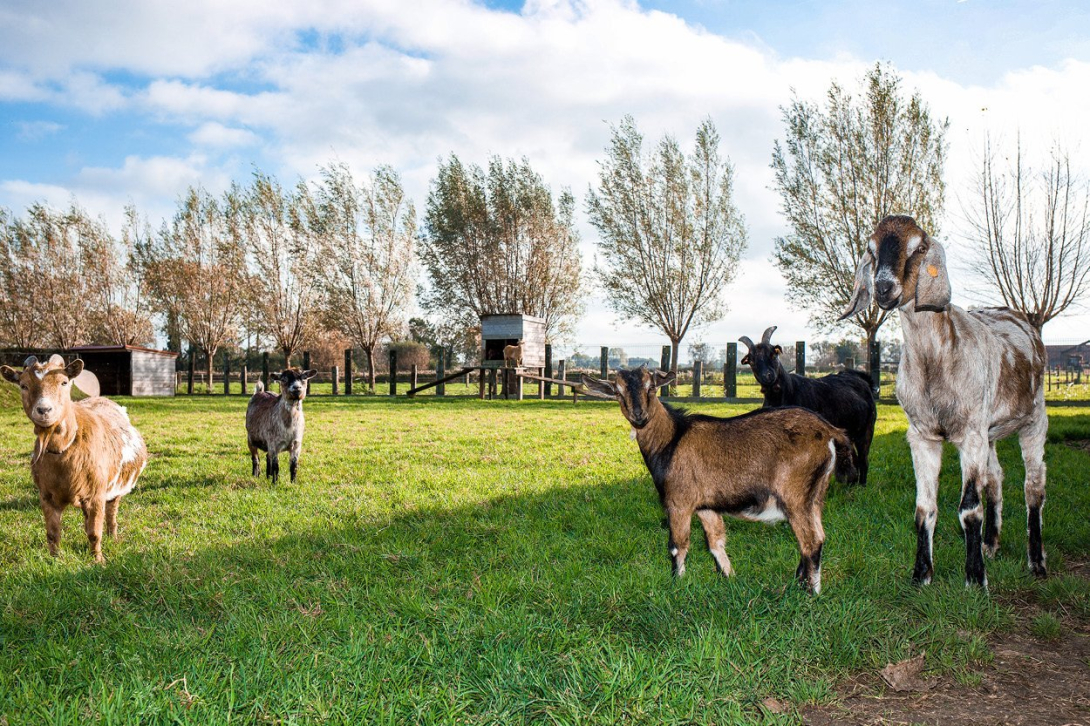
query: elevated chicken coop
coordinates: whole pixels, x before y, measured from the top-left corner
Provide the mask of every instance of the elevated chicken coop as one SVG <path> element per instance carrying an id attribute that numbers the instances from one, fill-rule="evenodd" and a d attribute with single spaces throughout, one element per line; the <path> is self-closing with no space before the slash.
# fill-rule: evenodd
<path id="1" fill-rule="evenodd" d="M 522 362 L 521 367 L 539 369 L 545 367 L 545 319 L 519 314 L 506 314 L 502 315 L 486 315 L 480 317 L 482 346 L 481 365 L 485 368 L 505 368 L 504 351 L 505 347 L 523 342 Z"/>

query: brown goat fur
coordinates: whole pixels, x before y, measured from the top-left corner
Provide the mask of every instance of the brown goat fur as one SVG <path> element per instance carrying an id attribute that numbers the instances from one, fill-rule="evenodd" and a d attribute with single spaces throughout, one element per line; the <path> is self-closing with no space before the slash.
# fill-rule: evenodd
<path id="1" fill-rule="evenodd" d="M 618 371 L 613 383 L 583 375 L 583 384 L 592 394 L 616 399 L 630 424 L 667 516 L 670 533 L 669 550 L 676 575 L 683 576 L 689 544 L 692 517 L 696 513 L 705 532 L 708 546 L 720 572 L 729 576 L 733 571 L 725 550 L 724 514 L 753 521 L 788 521 L 798 541 L 801 557 L 796 574 L 802 585 L 814 593 L 820 592 L 820 559 L 825 537 L 821 519 L 824 499 L 834 467 L 840 475 L 849 476 L 851 466 L 850 443 L 845 433 L 812 412 L 797 407 L 760 409 L 732 419 L 690 414 L 662 403 L 656 390 L 674 380 L 672 374 L 644 369 Z"/>
<path id="2" fill-rule="evenodd" d="M 28 358 L 21 372 L 7 366 L 0 366 L 3 378 L 20 386 L 24 412 L 34 425 L 36 440 L 31 467 L 45 521 L 48 548 L 52 555 L 57 556 L 61 535 L 61 514 L 68 505 L 79 507 L 84 515 L 85 529 L 94 559 L 102 563 L 101 542 L 103 526 L 111 537 L 117 537 L 117 512 L 120 498 L 132 490 L 148 459 L 148 453 L 141 435 L 132 425 L 124 409 L 112 401 L 97 397 L 76 401 L 71 400 L 71 382 L 84 368 L 80 359 L 66 365 L 58 354 L 43 364 L 33 357 Z"/>
<path id="3" fill-rule="evenodd" d="M 307 392 L 307 381 L 315 375 L 317 371 L 290 367 L 269 377 L 279 382 L 281 391 L 279 396 L 265 391 L 262 383 L 258 383 L 247 407 L 246 418 L 247 442 L 251 457 L 253 477 L 259 475 L 259 451 L 266 451 L 266 477 L 277 483 L 279 475 L 278 455 L 284 451 L 289 451 L 290 461 L 290 477 L 292 482 L 296 481 L 298 462 L 301 452 L 305 423 L 302 404 Z"/>
<path id="4" fill-rule="evenodd" d="M 509 362 L 513 362 L 514 366 L 518 367 L 522 365 L 524 348 L 523 350 L 524 341 L 520 340 L 516 345 L 506 345 L 503 352 L 505 368 Z"/>

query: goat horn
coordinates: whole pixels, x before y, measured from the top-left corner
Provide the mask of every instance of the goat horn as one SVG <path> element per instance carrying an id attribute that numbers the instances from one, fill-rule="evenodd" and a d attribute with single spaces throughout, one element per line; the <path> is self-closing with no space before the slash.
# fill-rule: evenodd
<path id="1" fill-rule="evenodd" d="M 770 339 L 773 333 L 777 328 L 779 326 L 771 326 L 764 331 L 762 338 L 762 343 L 766 344 L 766 345 L 770 343 Z"/>
<path id="2" fill-rule="evenodd" d="M 36 364 L 37 364 L 38 360 L 36 356 L 31 355 L 25 359 L 23 364 L 24 368 L 28 368 Z"/>
<path id="3" fill-rule="evenodd" d="M 751 352 L 755 347 L 751 339 L 747 336 L 740 336 L 739 341 L 745 344 Z"/>

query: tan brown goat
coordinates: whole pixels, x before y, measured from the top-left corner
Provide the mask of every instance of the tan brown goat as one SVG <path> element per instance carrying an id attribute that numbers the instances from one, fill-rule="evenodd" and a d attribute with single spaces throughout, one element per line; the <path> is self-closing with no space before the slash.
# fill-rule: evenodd
<path id="1" fill-rule="evenodd" d="M 667 516 L 670 534 L 669 549 L 676 576 L 684 575 L 693 513 L 699 517 L 710 551 L 721 574 L 729 576 L 734 572 L 725 551 L 724 513 L 751 521 L 774 522 L 787 519 L 798 541 L 801 556 L 796 575 L 803 586 L 815 593 L 821 592 L 821 555 L 825 536 L 822 524 L 822 508 L 833 468 L 847 478 L 851 472 L 850 443 L 845 433 L 811 412 L 795 407 L 760 409 L 731 419 L 691 414 L 664 404 L 657 396 L 657 389 L 673 382 L 673 374 L 642 369 L 620 370 L 612 383 L 584 375 L 581 382 L 594 394 L 616 399 L 630 424 Z"/>
<path id="2" fill-rule="evenodd" d="M 524 341 L 520 339 L 516 345 L 506 345 L 503 352 L 504 358 L 504 365 L 508 368 L 508 362 L 513 362 L 514 367 L 520 367 L 523 361 Z"/>
<path id="3" fill-rule="evenodd" d="M 63 510 L 71 504 L 83 511 L 85 529 L 94 559 L 102 563 L 101 542 L 103 526 L 111 537 L 117 537 L 117 512 L 120 498 L 132 490 L 147 461 L 148 453 L 141 435 L 132 425 L 124 408 L 109 400 L 97 397 L 76 401 L 71 400 L 71 382 L 83 369 L 83 361 L 76 360 L 66 365 L 60 355 L 54 355 L 44 364 L 31 355 L 20 372 L 8 366 L 0 366 L 3 378 L 20 386 L 24 411 L 33 424 L 37 439 L 31 465 L 33 479 L 39 491 L 40 505 L 44 515 L 49 552 L 56 557 L 61 537 L 61 518 Z"/>

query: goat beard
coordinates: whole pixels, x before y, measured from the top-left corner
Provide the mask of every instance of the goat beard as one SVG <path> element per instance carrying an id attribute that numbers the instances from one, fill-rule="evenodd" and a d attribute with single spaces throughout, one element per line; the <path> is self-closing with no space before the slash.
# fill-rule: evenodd
<path id="1" fill-rule="evenodd" d="M 53 427 L 43 430 L 37 434 L 38 449 L 36 453 L 32 458 L 32 464 L 36 463 L 47 450 L 50 441 L 53 436 Z"/>

